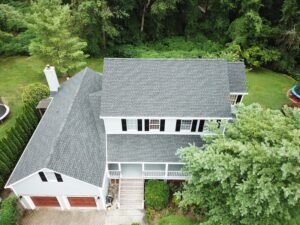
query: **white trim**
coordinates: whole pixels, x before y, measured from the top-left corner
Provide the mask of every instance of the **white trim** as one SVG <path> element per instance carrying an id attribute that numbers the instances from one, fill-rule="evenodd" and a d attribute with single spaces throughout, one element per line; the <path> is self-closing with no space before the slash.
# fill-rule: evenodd
<path id="1" fill-rule="evenodd" d="M 247 95 L 250 93 L 246 92 L 230 92 L 230 95 Z"/>
<path id="2" fill-rule="evenodd" d="M 203 120 L 230 120 L 234 118 L 232 117 L 172 117 L 158 116 L 160 117 L 154 116 L 150 116 L 152 117 L 146 116 L 148 117 L 142 116 L 100 116 L 101 119 L 111 118 L 112 119 L 150 119 L 148 118 L 155 119 L 178 119 L 183 120 L 181 119 L 192 120 L 200 119 Z"/>
<path id="3" fill-rule="evenodd" d="M 107 165 L 108 163 L 112 163 L 127 164 L 164 164 L 162 165 L 169 164 L 184 165 L 185 165 L 185 163 L 179 162 L 146 162 L 142 161 L 141 163 L 141 161 L 137 162 L 133 161 L 135 162 L 130 162 L 126 161 L 128 162 L 124 161 L 126 162 L 116 161 L 107 161 Z"/>
<path id="4" fill-rule="evenodd" d="M 9 185 L 7 185 L 10 180 L 12 175 L 15 171 L 19 164 L 26 151 L 28 150 L 27 146 L 29 145 L 33 138 L 44 117 L 49 110 L 48 110 L 51 104 L 52 104 L 53 98 L 54 97 L 48 97 L 52 99 L 51 100 L 48 106 L 46 111 L 45 111 L 44 115 L 39 122 L 32 135 L 30 138 L 30 139 L 26 145 L 26 146 L 16 165 L 13 170 L 11 174 L 4 187 L 5 188 L 12 186 L 10 185 L 17 183 L 15 182 L 13 183 L 8 186 Z M 32 175 L 28 175 L 27 177 L 31 176 Z M 25 176 L 24 178 L 26 178 Z"/>

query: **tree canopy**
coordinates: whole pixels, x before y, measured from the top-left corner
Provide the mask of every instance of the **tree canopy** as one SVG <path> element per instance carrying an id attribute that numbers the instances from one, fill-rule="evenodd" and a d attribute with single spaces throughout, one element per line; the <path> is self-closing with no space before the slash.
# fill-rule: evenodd
<path id="1" fill-rule="evenodd" d="M 60 0 L 39 0 L 33 4 L 31 9 L 33 13 L 29 16 L 28 23 L 29 30 L 34 34 L 35 38 L 30 42 L 29 49 L 30 54 L 41 57 L 47 64 L 53 65 L 62 73 L 67 73 L 74 69 L 79 68 L 85 65 L 85 55 L 83 50 L 86 46 L 86 42 L 82 41 L 77 37 L 73 35 L 70 28 L 71 26 L 71 12 L 68 5 L 62 5 Z"/>
<path id="2" fill-rule="evenodd" d="M 197 54 L 197 57 L 215 57 L 226 56 L 231 59 L 237 60 L 244 59 L 248 66 L 255 67 L 265 66 L 275 70 L 289 73 L 295 75 L 300 61 L 300 0 L 177 0 L 125 0 L 121 1 L 95 0 L 66 0 L 62 1 L 54 0 L 49 1 L 41 0 L 28 1 L 14 0 L 2 1 L 0 3 L 0 55 L 29 54 L 29 43 L 32 54 L 36 48 L 41 47 L 43 55 L 49 55 L 48 51 L 54 52 L 61 49 L 62 53 L 51 57 L 57 59 L 56 63 L 61 63 L 61 57 L 66 55 L 65 49 L 71 49 L 73 57 L 83 50 L 87 54 L 94 56 L 120 56 L 119 47 L 125 48 L 129 46 L 129 52 L 133 47 L 140 48 L 144 45 L 148 46 L 154 43 L 158 45 L 165 40 L 173 40 L 179 37 L 186 41 L 207 46 L 205 50 L 209 54 Z M 179 57 L 183 54 L 187 57 L 195 56 L 196 47 L 189 52 L 173 49 L 172 55 Z M 227 50 L 228 46 L 234 46 L 241 51 L 236 55 Z M 33 22 L 26 24 L 23 18 L 30 14 Z M 220 52 L 213 52 L 215 45 L 220 46 Z M 48 34 L 49 40 L 41 42 Z M 57 43 L 57 47 L 50 47 L 53 43 Z M 76 37 L 81 37 L 81 41 Z"/>
<path id="3" fill-rule="evenodd" d="M 293 218 L 300 205 L 300 159 L 299 155 L 300 149 L 300 109 L 285 108 L 281 111 L 268 109 L 264 109 L 256 103 L 247 107 L 243 106 L 239 107 L 236 121 L 226 125 L 226 132 L 207 139 L 207 144 L 201 148 L 194 146 L 179 150 L 179 155 L 186 164 L 186 170 L 191 174 L 191 178 L 179 195 L 182 199 L 181 206 L 194 205 L 202 209 L 208 218 L 204 225 L 217 224 L 274 225 L 286 224 L 289 219 Z"/>

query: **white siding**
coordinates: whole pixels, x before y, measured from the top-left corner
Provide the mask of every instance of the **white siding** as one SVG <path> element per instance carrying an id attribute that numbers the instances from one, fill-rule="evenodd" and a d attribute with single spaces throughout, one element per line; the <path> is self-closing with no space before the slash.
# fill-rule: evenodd
<path id="1" fill-rule="evenodd" d="M 65 175 L 61 174 L 62 176 L 63 182 L 42 182 L 38 174 L 34 174 L 17 183 L 12 185 L 13 190 L 17 196 L 22 196 L 21 202 L 25 208 L 34 208 L 30 199 L 28 196 L 56 196 L 61 204 L 63 208 L 68 208 L 64 200 L 67 197 L 76 196 L 80 197 L 87 196 L 94 196 L 95 198 L 100 195 L 101 199 L 106 195 L 102 195 L 102 188 L 98 187 L 70 177 Z M 104 208 L 102 202 L 106 202 L 101 200 L 98 209 Z M 49 171 L 46 168 L 43 172 Z"/>
<path id="2" fill-rule="evenodd" d="M 143 130 L 141 131 L 134 131 L 132 130 L 122 131 L 122 125 L 121 120 L 122 118 L 104 118 L 105 128 L 107 134 L 193 134 L 191 135 L 200 134 L 205 134 L 202 132 L 198 132 L 199 121 L 198 120 L 196 132 L 184 131 L 177 132 L 175 131 L 177 119 L 170 118 L 164 119 L 166 118 L 161 118 L 165 120 L 165 131 L 144 131 L 145 127 L 145 126 L 144 122 L 145 118 L 142 118 L 142 126 Z M 189 117 L 189 120 L 193 120 L 193 118 L 190 119 Z M 140 118 L 135 118 L 136 120 Z M 125 120 L 127 118 L 125 117 L 124 117 Z M 150 119 L 152 118 L 148 118 L 146 119 Z M 194 119 L 198 119 L 196 118 L 194 118 Z M 129 118 L 132 119 L 134 118 Z M 182 118 L 177 118 L 180 119 Z"/>

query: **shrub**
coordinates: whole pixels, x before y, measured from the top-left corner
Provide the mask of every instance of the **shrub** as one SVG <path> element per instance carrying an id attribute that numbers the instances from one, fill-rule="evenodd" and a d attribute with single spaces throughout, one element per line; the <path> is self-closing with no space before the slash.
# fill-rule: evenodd
<path id="1" fill-rule="evenodd" d="M 151 209 L 152 208 L 148 208 L 145 210 L 145 214 L 144 219 L 147 223 L 151 223 L 149 222 L 153 221 L 154 218 L 156 213 L 155 210 Z"/>
<path id="2" fill-rule="evenodd" d="M 200 223 L 196 221 L 189 218 L 182 216 L 174 215 L 171 215 L 163 217 L 158 220 L 157 225 L 195 225 Z"/>
<path id="3" fill-rule="evenodd" d="M 17 199 L 15 198 L 8 198 L 4 200 L 1 206 L 0 213 L 0 225 L 15 225 L 17 220 Z"/>
<path id="4" fill-rule="evenodd" d="M 146 207 L 149 207 L 158 210 L 166 207 L 168 203 L 169 195 L 169 187 L 165 182 L 156 180 L 151 180 L 146 183 L 145 192 L 145 201 Z"/>
<path id="5" fill-rule="evenodd" d="M 33 106 L 34 108 L 39 102 L 39 101 L 43 99 L 48 97 L 50 93 L 48 86 L 45 85 L 41 83 L 35 83 L 28 85 L 24 90 L 22 94 L 22 99 L 24 103 L 24 104 L 28 104 Z"/>

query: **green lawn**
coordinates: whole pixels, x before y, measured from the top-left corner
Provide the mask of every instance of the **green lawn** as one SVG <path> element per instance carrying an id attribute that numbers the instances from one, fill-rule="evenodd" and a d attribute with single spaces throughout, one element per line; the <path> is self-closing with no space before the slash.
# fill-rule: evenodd
<path id="1" fill-rule="evenodd" d="M 297 82 L 290 77 L 286 75 L 278 73 L 265 69 L 256 70 L 247 72 L 247 83 L 249 95 L 244 98 L 243 102 L 246 104 L 250 104 L 254 102 L 258 102 L 263 106 L 267 108 L 278 109 L 282 107 L 285 104 L 289 103 L 289 99 L 286 96 L 287 91 Z"/>
<path id="2" fill-rule="evenodd" d="M 6 120 L 4 124 L 0 125 L 0 138 L 2 137 L 6 129 L 10 128 L 13 125 L 17 115 L 19 114 L 22 104 L 21 94 L 24 87 L 31 83 L 37 82 L 41 82 L 46 84 L 46 80 L 43 71 L 45 64 L 41 61 L 36 58 L 32 57 L 22 57 L 18 56 L 16 57 L 0 58 L 0 97 L 4 97 L 3 98 L 6 104 L 7 103 L 11 110 L 10 117 Z M 97 71 L 102 71 L 103 67 L 103 59 L 88 59 L 87 62 L 88 66 Z"/>
<path id="3" fill-rule="evenodd" d="M 175 215 L 170 215 L 168 216 L 167 216 L 160 218 L 156 224 L 157 225 L 197 225 L 200 223 L 196 221 L 183 216 Z"/>

